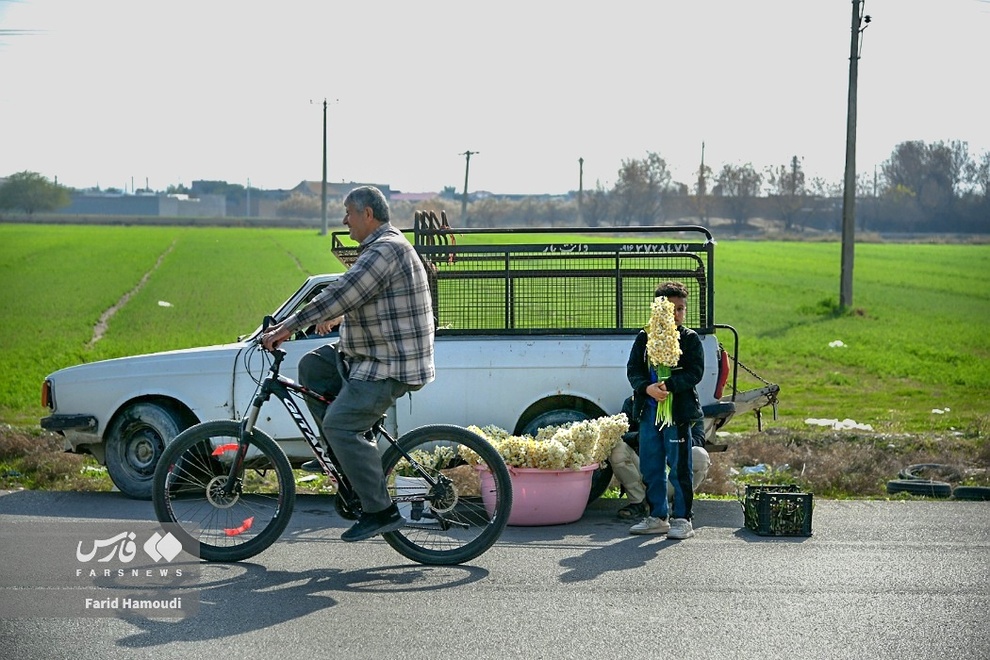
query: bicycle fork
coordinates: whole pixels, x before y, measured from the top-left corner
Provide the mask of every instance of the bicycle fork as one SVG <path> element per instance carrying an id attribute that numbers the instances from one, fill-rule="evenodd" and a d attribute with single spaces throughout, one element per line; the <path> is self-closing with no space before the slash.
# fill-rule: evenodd
<path id="1" fill-rule="evenodd" d="M 270 397 L 270 392 L 264 389 L 257 394 L 247 415 L 242 421 L 240 428 L 239 441 L 236 446 L 222 445 L 215 448 L 212 452 L 214 456 L 219 456 L 231 450 L 235 451 L 222 492 L 225 496 L 230 497 L 239 484 L 249 443 L 249 439 L 252 435 L 262 406 Z"/>

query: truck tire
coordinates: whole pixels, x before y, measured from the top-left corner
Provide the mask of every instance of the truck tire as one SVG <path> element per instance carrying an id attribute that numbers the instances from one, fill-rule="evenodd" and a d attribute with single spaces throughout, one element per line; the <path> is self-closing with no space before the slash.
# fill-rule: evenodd
<path id="1" fill-rule="evenodd" d="M 972 486 L 958 486 L 953 491 L 952 498 L 958 500 L 985 501 L 990 500 L 990 487 Z"/>
<path id="2" fill-rule="evenodd" d="M 944 481 L 958 481 L 962 479 L 962 474 L 958 469 L 950 465 L 931 463 L 925 463 L 923 464 L 913 464 L 901 470 L 898 475 L 900 479 L 924 480 L 930 478 L 925 473 Z"/>
<path id="3" fill-rule="evenodd" d="M 135 499 L 150 500 L 152 496 L 152 487 L 155 468 L 166 444 L 173 439 L 188 426 L 179 414 L 165 405 L 148 402 L 140 402 L 129 405 L 116 417 L 106 436 L 105 461 L 108 472 L 113 482 L 125 496 Z"/>
<path id="4" fill-rule="evenodd" d="M 540 414 L 528 422 L 524 427 L 521 433 L 524 435 L 530 435 L 535 436 L 540 429 L 549 426 L 557 426 L 572 422 L 583 421 L 591 418 L 582 411 L 571 409 L 554 409 Z"/>
<path id="5" fill-rule="evenodd" d="M 922 479 L 898 479 L 888 481 L 886 487 L 887 493 L 892 494 L 904 492 L 911 494 L 932 497 L 948 498 L 952 493 L 952 486 L 947 482 Z"/>
<path id="6" fill-rule="evenodd" d="M 608 462 L 604 462 L 600 466 L 592 475 L 592 481 L 591 490 L 589 494 L 589 504 L 599 498 L 610 486 L 613 476 L 613 471 L 611 466 Z"/>

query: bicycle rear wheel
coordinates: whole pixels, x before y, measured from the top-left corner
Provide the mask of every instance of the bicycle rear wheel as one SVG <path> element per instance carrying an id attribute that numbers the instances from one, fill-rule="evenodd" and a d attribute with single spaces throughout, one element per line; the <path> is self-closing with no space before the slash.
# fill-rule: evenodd
<path id="1" fill-rule="evenodd" d="M 383 454 L 383 467 L 389 489 L 407 523 L 402 529 L 382 535 L 387 543 L 405 557 L 423 564 L 450 565 L 463 563 L 479 556 L 496 542 L 507 523 L 512 504 L 512 491 L 509 473 L 500 455 L 486 440 L 464 428 L 451 425 L 427 425 L 400 437 L 399 444 L 423 469 L 419 474 L 393 445 Z M 437 482 L 433 485 L 426 479 L 427 475 Z"/>
<path id="2" fill-rule="evenodd" d="M 179 434 L 164 450 L 154 474 L 152 498 L 157 519 L 163 523 L 174 523 L 180 530 L 175 532 L 186 549 L 208 561 L 238 561 L 254 556 L 269 547 L 284 530 L 295 502 L 295 485 L 291 467 L 283 451 L 267 434 L 255 429 L 250 440 L 243 467 L 230 494 L 224 492 L 232 462 L 236 454 L 240 436 L 240 423 L 233 421 L 212 421 L 196 425 Z"/>

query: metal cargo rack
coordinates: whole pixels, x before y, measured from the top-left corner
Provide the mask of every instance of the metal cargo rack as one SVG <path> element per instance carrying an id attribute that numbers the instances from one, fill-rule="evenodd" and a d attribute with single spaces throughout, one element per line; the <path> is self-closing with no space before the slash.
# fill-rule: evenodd
<path id="1" fill-rule="evenodd" d="M 633 333 L 645 326 L 657 284 L 672 279 L 684 283 L 690 292 L 685 324 L 701 331 L 711 331 L 714 326 L 713 269 L 714 241 L 708 229 L 698 226 L 615 228 L 564 228 L 452 229 L 432 212 L 416 212 L 411 241 L 435 278 L 434 305 L 440 329 L 446 334 L 605 334 L 618 330 Z M 348 233 L 343 231 L 332 233 L 332 252 L 348 267 L 357 257 L 357 247 L 342 240 Z"/>

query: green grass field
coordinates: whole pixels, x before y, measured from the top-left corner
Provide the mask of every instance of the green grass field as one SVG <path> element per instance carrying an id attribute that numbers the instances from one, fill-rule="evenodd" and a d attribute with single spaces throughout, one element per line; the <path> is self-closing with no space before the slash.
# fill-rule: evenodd
<path id="1" fill-rule="evenodd" d="M 838 314 L 840 246 L 836 243 L 748 242 L 717 236 L 715 321 L 735 326 L 741 336 L 740 361 L 781 387 L 779 427 L 802 428 L 807 418 L 848 418 L 890 432 L 960 431 L 973 433 L 987 426 L 990 383 L 990 245 L 863 244 L 856 246 L 853 313 Z M 43 378 L 52 371 L 70 365 L 121 356 L 230 341 L 252 329 L 309 275 L 341 269 L 329 252 L 330 240 L 311 230 L 227 228 L 70 226 L 1 224 L 0 257 L 3 350 L 0 354 L 0 421 L 17 426 L 35 426 L 45 413 L 38 396 Z M 93 344 L 94 331 L 102 315 L 140 285 L 144 285 L 113 314 L 101 338 Z M 755 420 L 733 420 L 730 431 L 755 429 Z M 741 382 L 745 388 L 756 382 L 750 377 Z M 837 339 L 845 346 L 829 347 Z"/>

